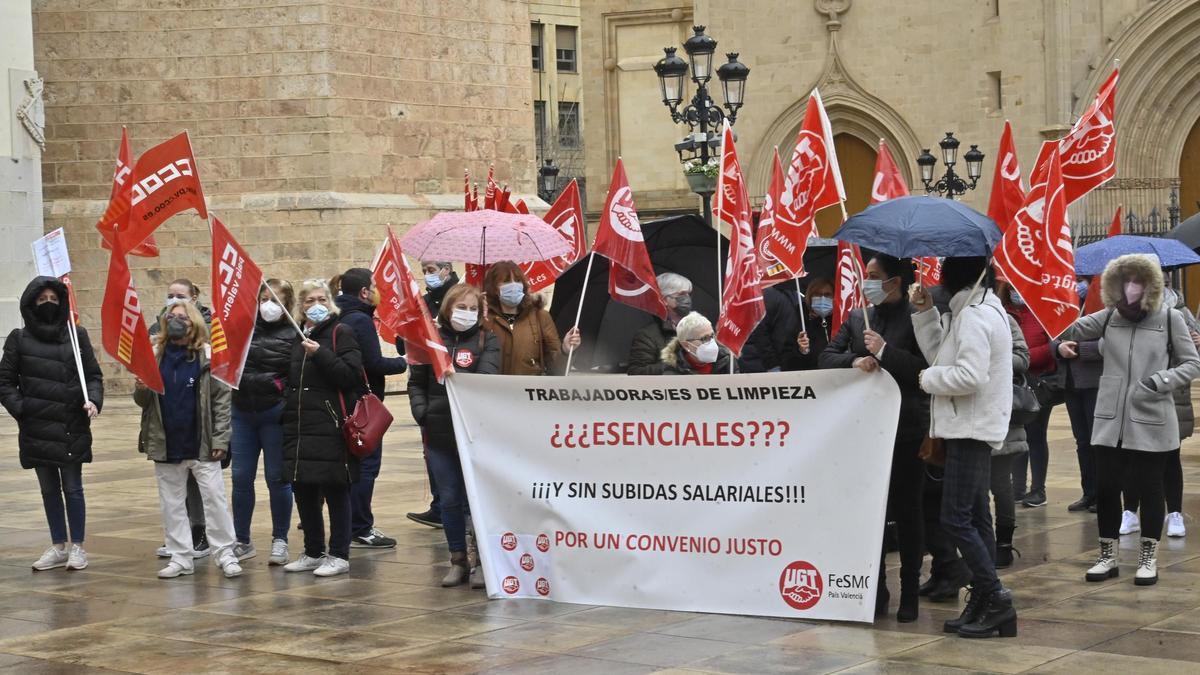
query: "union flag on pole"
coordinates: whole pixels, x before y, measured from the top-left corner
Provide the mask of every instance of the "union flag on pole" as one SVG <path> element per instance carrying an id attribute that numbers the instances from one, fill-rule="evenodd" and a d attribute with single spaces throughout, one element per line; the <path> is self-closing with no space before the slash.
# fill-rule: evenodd
<path id="1" fill-rule="evenodd" d="M 755 234 L 756 249 L 758 262 L 762 270 L 762 278 L 759 284 L 764 287 L 776 284 L 793 278 L 787 268 L 776 260 L 768 250 L 767 244 L 771 237 L 780 198 L 784 188 L 784 174 L 778 149 L 775 148 L 772 167 L 769 175 L 767 189 Z"/>
<path id="2" fill-rule="evenodd" d="M 143 382 L 150 389 L 160 394 L 164 391 L 162 380 L 132 277 L 122 248 L 123 242 L 117 233 L 114 249 L 110 256 L 109 269 L 101 315 L 102 340 L 105 351 Z"/>
<path id="3" fill-rule="evenodd" d="M 909 190 L 905 181 L 888 148 L 884 139 L 880 139 L 871 192 L 870 205 L 894 198 L 909 195 Z"/>
<path id="4" fill-rule="evenodd" d="M 550 260 L 525 263 L 521 265 L 530 283 L 530 292 L 537 292 L 551 285 L 568 268 L 585 255 L 587 245 L 586 232 L 577 180 L 572 180 L 558 197 L 543 219 L 558 231 L 570 245 L 572 249 L 570 253 Z"/>
<path id="5" fill-rule="evenodd" d="M 716 330 L 716 340 L 739 357 L 747 338 L 766 314 L 761 285 L 762 269 L 758 263 L 751 221 L 751 205 L 743 173 L 738 158 L 731 128 L 726 119 L 723 131 L 721 161 L 716 193 L 718 221 L 728 224 L 731 235 L 729 255 L 726 266 L 726 280 L 721 300 L 721 308 Z"/>
<path id="6" fill-rule="evenodd" d="M 399 243 L 389 227 L 383 251 L 376 262 L 372 275 L 373 281 L 380 294 L 380 299 L 376 312 L 379 321 L 406 342 L 405 356 L 410 364 L 430 364 L 438 381 L 442 381 L 446 373 L 454 371 L 448 351 L 442 341 Z"/>
<path id="7" fill-rule="evenodd" d="M 1118 70 L 1114 70 L 1101 86 L 1095 99 L 1066 136 L 1058 142 L 1065 199 L 1068 206 L 1093 189 L 1116 176 L 1115 101 Z"/>
<path id="8" fill-rule="evenodd" d="M 494 179 L 494 163 L 489 168 L 485 190 L 484 203 L 484 209 L 497 209 L 498 187 Z"/>
<path id="9" fill-rule="evenodd" d="M 121 188 L 132 174 L 133 166 L 127 129 L 123 127 L 118 156 L 114 169 L 113 184 L 108 207 L 96 225 L 97 230 L 104 233 L 113 231 L 117 221 L 130 207 L 130 198 Z M 157 257 L 160 250 L 151 234 L 146 240 L 129 251 L 129 255 L 144 257 Z M 107 238 L 102 236 L 101 246 L 111 251 L 111 245 Z"/>
<path id="10" fill-rule="evenodd" d="M 262 272 L 221 221 L 214 216 L 211 220 L 212 228 L 212 278 L 213 300 L 211 334 L 211 372 L 213 377 L 233 388 L 238 388 L 255 327 L 258 313 L 258 298 L 263 279 Z"/>
<path id="11" fill-rule="evenodd" d="M 767 252 L 787 268 L 793 277 L 803 275 L 803 257 L 809 238 L 816 235 L 815 215 L 820 209 L 837 204 L 845 199 L 831 128 L 818 91 L 814 89 L 807 104 L 805 116 L 796 142 L 780 199 L 775 211 L 772 233 L 767 243 Z"/>
<path id="12" fill-rule="evenodd" d="M 609 293 L 613 300 L 632 306 L 665 319 L 667 312 L 644 241 L 640 223 L 622 160 L 617 159 L 592 251 L 610 260 Z"/>
<path id="13" fill-rule="evenodd" d="M 1118 205 L 1109 229 L 1108 232 L 1107 237 L 1111 237 L 1122 234 L 1122 226 L 1121 222 L 1122 214 L 1122 205 Z"/>
<path id="14" fill-rule="evenodd" d="M 464 211 L 469 212 L 476 210 L 477 205 L 472 201 L 469 170 L 464 168 Z"/>
<path id="15" fill-rule="evenodd" d="M 1002 232 L 1007 231 L 1025 200 L 1025 191 L 1022 183 L 1020 166 L 1018 161 L 1010 122 L 1006 120 L 999 145 L 987 214 L 998 226 Z"/>
<path id="16" fill-rule="evenodd" d="M 864 265 L 858 245 L 838 241 L 835 274 L 834 308 L 831 318 L 831 335 L 836 334 L 843 322 L 847 320 L 854 308 L 865 308 L 862 286 Z"/>
<path id="17" fill-rule="evenodd" d="M 995 252 L 995 264 L 1023 298 L 1030 310 L 1051 338 L 1056 338 L 1079 317 L 1079 305 L 1074 268 L 1074 255 L 1071 230 L 1067 218 L 1067 205 L 1059 153 L 1051 152 L 1041 177 L 1032 181 L 1022 209 L 1016 215 L 1015 222 L 1006 231 Z"/>

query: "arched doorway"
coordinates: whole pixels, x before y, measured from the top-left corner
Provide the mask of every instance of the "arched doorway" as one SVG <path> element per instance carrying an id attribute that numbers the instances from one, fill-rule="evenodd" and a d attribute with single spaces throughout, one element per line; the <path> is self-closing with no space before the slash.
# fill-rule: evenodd
<path id="1" fill-rule="evenodd" d="M 866 208 L 869 201 L 877 153 L 876 149 L 858 137 L 848 133 L 836 133 L 834 137 L 834 144 L 840 167 L 846 193 L 846 212 L 852 215 Z M 841 209 L 833 206 L 818 212 L 816 219 L 817 228 L 820 236 L 829 237 L 837 230 L 842 221 Z"/>

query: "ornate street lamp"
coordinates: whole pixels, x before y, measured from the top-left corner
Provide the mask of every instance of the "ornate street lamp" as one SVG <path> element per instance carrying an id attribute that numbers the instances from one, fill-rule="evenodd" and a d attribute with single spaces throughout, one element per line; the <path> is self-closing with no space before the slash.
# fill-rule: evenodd
<path id="1" fill-rule="evenodd" d="M 539 183 L 539 197 L 549 203 L 555 196 L 557 188 L 557 179 L 561 169 L 555 165 L 553 159 L 545 159 L 543 164 L 538 171 L 540 180 Z"/>
<path id="2" fill-rule="evenodd" d="M 935 181 L 934 176 L 937 159 L 926 147 L 916 159 L 920 172 L 921 179 L 928 193 L 935 193 L 952 199 L 976 188 L 978 181 L 982 174 L 982 166 L 985 154 L 978 150 L 978 145 L 972 145 L 963 157 L 966 164 L 967 175 L 966 180 L 954 171 L 958 158 L 959 140 L 955 138 L 952 132 L 947 132 L 945 137 L 938 144 L 942 154 L 942 160 L 946 168 L 945 174 Z"/>

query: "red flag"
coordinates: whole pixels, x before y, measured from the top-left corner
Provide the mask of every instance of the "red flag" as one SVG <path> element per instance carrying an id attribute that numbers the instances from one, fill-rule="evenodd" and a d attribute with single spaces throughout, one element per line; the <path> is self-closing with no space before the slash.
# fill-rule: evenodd
<path id="1" fill-rule="evenodd" d="M 884 140 L 880 139 L 870 201 L 870 205 L 894 198 L 909 195 L 909 189 Z"/>
<path id="2" fill-rule="evenodd" d="M 511 203 L 510 203 L 511 191 L 506 184 L 498 193 L 496 200 L 496 210 L 503 212 L 514 213 L 513 208 Z"/>
<path id="3" fill-rule="evenodd" d="M 1005 233 L 995 252 L 995 263 L 1025 301 L 1028 307 L 1051 338 L 1056 338 L 1079 317 L 1079 305 L 1074 268 L 1074 255 L 1071 230 L 1067 218 L 1067 207 L 1059 154 L 1051 153 L 1041 181 L 1032 182 L 1025 203 L 1016 216 L 1014 224 Z"/>
<path id="4" fill-rule="evenodd" d="M 779 201 L 784 188 L 784 174 L 777 147 L 774 153 L 772 168 L 768 180 L 768 186 L 755 235 L 756 247 L 759 265 L 763 268 L 761 284 L 764 287 L 792 279 L 792 276 L 785 266 L 779 263 L 769 251 L 767 245 L 774 227 Z"/>
<path id="5" fill-rule="evenodd" d="M 987 215 L 998 225 L 1002 232 L 1007 231 L 1025 200 L 1025 192 L 1021 179 L 1021 172 L 1013 139 L 1011 124 L 1006 120 L 999 145 Z"/>
<path id="6" fill-rule="evenodd" d="M 211 331 L 211 372 L 213 377 L 233 388 L 238 388 L 256 323 L 259 292 L 263 279 L 263 273 L 220 220 L 212 217 L 212 277 L 213 301 Z"/>
<path id="7" fill-rule="evenodd" d="M 465 263 L 465 277 L 464 281 L 469 285 L 482 289 L 485 275 L 488 267 L 484 265 Z"/>
<path id="8" fill-rule="evenodd" d="M 665 319 L 667 310 L 656 280 L 654 270 L 644 243 L 643 235 L 622 160 L 618 157 L 592 251 L 610 259 L 609 292 L 613 300 L 632 306 Z"/>
<path id="9" fill-rule="evenodd" d="M 118 156 L 114 169 L 113 184 L 108 207 L 96 225 L 97 230 L 103 233 L 113 231 L 118 220 L 129 208 L 129 198 L 121 188 L 132 173 L 133 167 L 127 130 L 123 127 Z M 159 248 L 152 235 L 128 253 L 139 257 L 158 257 Z M 105 249 L 112 250 L 108 239 L 102 236 L 101 246 Z"/>
<path id="10" fill-rule="evenodd" d="M 127 220 L 120 217 L 120 213 L 111 214 L 110 218 L 100 221 L 120 230 L 122 243 L 136 249 L 169 217 L 188 208 L 195 208 L 202 218 L 207 218 L 206 206 L 188 135 L 185 132 L 146 151 L 135 163 L 128 185 L 122 185 L 122 190 L 129 189 L 129 208 L 123 208 L 124 198 L 116 202 L 120 211 L 129 214 Z M 111 248 L 112 230 L 98 223 L 98 229 Z"/>
<path id="11" fill-rule="evenodd" d="M 586 252 L 586 231 L 577 181 L 573 179 L 559 196 L 546 214 L 544 220 L 558 231 L 572 248 L 571 253 L 549 260 L 521 264 L 530 284 L 530 292 L 537 292 L 551 285 L 569 267 L 584 256 Z"/>
<path id="12" fill-rule="evenodd" d="M 117 245 L 110 257 L 109 270 L 102 310 L 102 342 L 105 350 L 153 391 L 162 394 L 164 389 L 160 373 L 138 298 L 126 260 L 121 248 L 122 243 L 118 234 Z"/>
<path id="13" fill-rule="evenodd" d="M 1111 237 L 1122 234 L 1122 226 L 1121 222 L 1122 214 L 1122 205 L 1119 205 L 1114 215 L 1114 217 L 1110 225 L 1107 236 Z"/>
<path id="14" fill-rule="evenodd" d="M 914 259 L 914 263 L 917 283 L 923 286 L 928 287 L 940 285 L 942 272 L 942 259 L 938 257 L 929 256 Z"/>
<path id="15" fill-rule="evenodd" d="M 472 206 L 471 211 L 479 210 L 479 200 L 478 185 L 477 183 L 473 185 L 472 194 Z"/>
<path id="16" fill-rule="evenodd" d="M 526 215 L 530 214 L 530 210 L 524 200 L 519 198 L 511 204 L 512 212 Z"/>
<path id="17" fill-rule="evenodd" d="M 472 200 L 471 191 L 469 170 L 464 169 L 464 211 L 469 212 L 474 210 L 474 204 Z"/>
<path id="18" fill-rule="evenodd" d="M 446 373 L 454 371 L 447 348 L 442 342 L 416 281 L 403 254 L 399 243 L 389 227 L 384 249 L 373 271 L 373 281 L 380 294 L 380 300 L 376 313 L 381 323 L 389 327 L 394 334 L 404 339 L 406 346 L 405 354 L 409 364 L 431 364 L 436 378 L 441 382 Z"/>
<path id="19" fill-rule="evenodd" d="M 484 209 L 497 209 L 497 185 L 494 179 L 494 164 L 489 166 L 489 170 L 486 185 L 484 201 Z"/>
<path id="20" fill-rule="evenodd" d="M 1067 135 L 1058 142 L 1065 199 L 1068 206 L 1090 191 L 1116 176 L 1115 154 L 1116 146 L 1114 109 L 1118 70 L 1115 69 L 1101 86 L 1096 98 L 1075 124 Z"/>
<path id="21" fill-rule="evenodd" d="M 864 267 L 859 246 L 839 241 L 836 246 L 838 254 L 835 275 L 834 309 L 831 319 L 831 335 L 836 334 L 843 322 L 847 320 L 852 310 L 859 307 L 865 309 L 862 288 L 862 280 Z"/>
<path id="22" fill-rule="evenodd" d="M 726 282 L 722 293 L 720 314 L 716 331 L 716 340 L 738 356 L 750 334 L 766 314 L 761 285 L 762 270 L 758 262 L 751 223 L 751 206 L 748 191 L 737 154 L 731 128 L 726 120 L 724 127 L 722 143 L 721 169 L 717 186 L 717 220 L 729 225 L 731 236 L 729 256 L 726 266 Z"/>
<path id="23" fill-rule="evenodd" d="M 816 235 L 815 213 L 823 208 L 837 204 L 845 198 L 830 126 L 818 92 L 814 88 L 807 105 L 804 120 L 799 132 L 784 186 L 775 214 L 772 233 L 767 245 L 767 251 L 790 271 L 792 276 L 800 276 L 803 272 L 803 257 L 809 238 Z"/>

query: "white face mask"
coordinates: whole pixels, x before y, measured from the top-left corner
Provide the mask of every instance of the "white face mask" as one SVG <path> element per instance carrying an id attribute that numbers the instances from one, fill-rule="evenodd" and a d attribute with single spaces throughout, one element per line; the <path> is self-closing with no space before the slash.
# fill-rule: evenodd
<path id="1" fill-rule="evenodd" d="M 865 279 L 862 284 L 864 295 L 867 301 L 874 305 L 882 304 L 888 298 L 889 294 L 883 287 L 885 280 Z"/>
<path id="2" fill-rule="evenodd" d="M 715 339 L 711 339 L 697 347 L 694 355 L 696 359 L 702 363 L 709 364 L 713 363 L 717 358 L 719 351 L 717 343 Z"/>
<path id="3" fill-rule="evenodd" d="M 1134 281 L 1127 281 L 1124 285 L 1124 293 L 1126 301 L 1130 304 L 1135 304 L 1139 302 L 1143 296 L 1145 284 Z"/>
<path id="4" fill-rule="evenodd" d="M 451 327 L 458 332 L 463 332 L 472 328 L 477 325 L 478 319 L 478 310 L 475 311 L 456 308 L 452 310 L 450 321 Z"/>
<path id="5" fill-rule="evenodd" d="M 279 320 L 283 314 L 283 308 L 276 302 L 269 300 L 260 304 L 259 313 L 263 320 L 269 323 L 272 323 Z"/>

